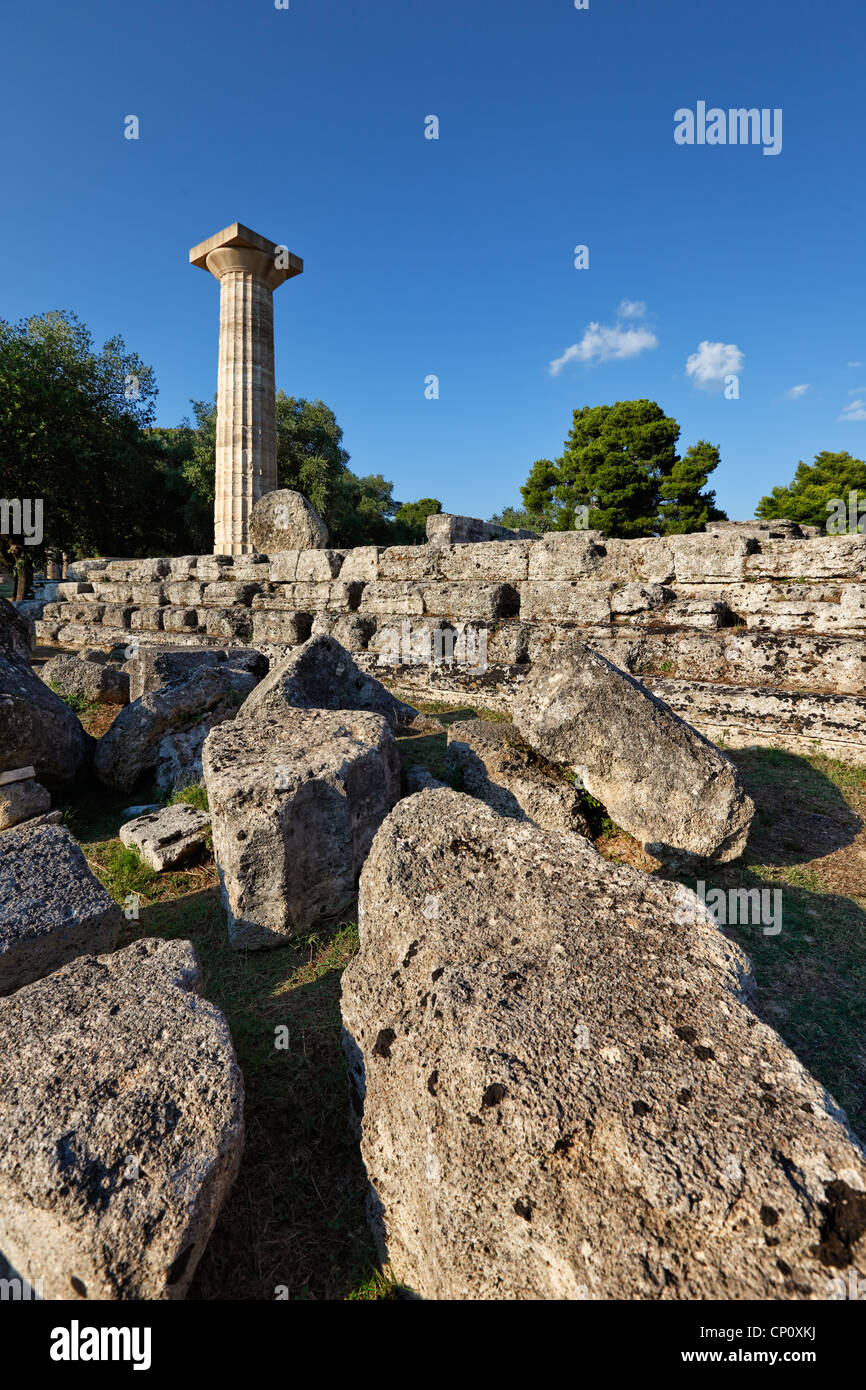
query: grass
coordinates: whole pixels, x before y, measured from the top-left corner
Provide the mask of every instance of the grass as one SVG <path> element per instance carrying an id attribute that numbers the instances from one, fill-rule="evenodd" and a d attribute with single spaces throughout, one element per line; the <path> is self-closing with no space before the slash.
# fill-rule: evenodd
<path id="1" fill-rule="evenodd" d="M 357 925 L 351 912 L 277 951 L 237 953 L 230 947 L 213 858 L 208 854 L 181 870 L 156 875 L 116 838 L 124 807 L 138 800 L 154 800 L 147 787 L 119 797 L 93 784 L 67 807 L 64 816 L 96 873 L 119 903 L 138 898 L 138 914 L 123 919 L 120 946 L 143 936 L 193 940 L 202 965 L 204 995 L 225 1010 L 246 1087 L 246 1144 L 240 1173 L 197 1271 L 189 1297 L 212 1300 L 312 1300 L 387 1301 L 409 1296 L 388 1270 L 380 1270 L 365 1216 L 366 1179 L 348 1106 L 339 1006 L 341 974 L 357 950 Z M 866 1135 L 866 830 L 866 771 L 826 759 L 764 749 L 731 752 L 757 805 L 752 834 L 743 860 L 706 874 L 713 886 L 782 889 L 783 929 L 777 937 L 764 936 L 760 926 L 728 929 L 755 962 L 759 1010 L 847 1111 L 855 1129 Z M 459 719 L 491 716 L 483 710 L 435 703 L 421 707 L 429 722 L 398 739 L 402 763 L 421 762 L 444 781 L 447 726 Z M 599 809 L 593 829 L 597 849 L 608 858 L 661 874 L 661 867 Z M 177 790 L 172 800 L 207 806 L 203 787 Z"/>
<path id="2" fill-rule="evenodd" d="M 182 803 L 188 804 L 203 812 L 209 812 L 209 806 L 206 788 L 199 782 L 182 787 L 176 788 L 169 797 L 166 804 L 171 805 Z"/>
<path id="3" fill-rule="evenodd" d="M 74 712 L 79 715 L 94 711 L 99 707 L 99 703 L 95 698 L 86 696 L 77 692 L 66 692 L 51 678 L 48 683 L 50 689 Z"/>

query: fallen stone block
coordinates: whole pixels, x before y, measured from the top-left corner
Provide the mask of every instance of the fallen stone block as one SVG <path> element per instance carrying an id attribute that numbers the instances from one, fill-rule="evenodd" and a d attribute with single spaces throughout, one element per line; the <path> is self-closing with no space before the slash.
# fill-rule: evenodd
<path id="1" fill-rule="evenodd" d="M 281 708 L 275 713 L 266 709 L 210 731 L 204 746 L 203 771 L 211 812 L 214 851 L 228 915 L 230 941 L 236 948 L 255 949 L 277 946 L 308 930 L 315 922 L 343 911 L 353 899 L 359 874 L 375 832 L 399 796 L 399 760 L 393 735 L 385 717 L 366 711 Z"/>
<path id="2" fill-rule="evenodd" d="M 125 671 L 107 662 L 104 654 L 100 653 L 101 660 L 81 655 L 57 656 L 44 663 L 39 673 L 44 683 L 60 694 L 100 704 L 115 705 L 126 705 L 129 701 L 129 676 Z"/>
<path id="3" fill-rule="evenodd" d="M 380 1252 L 399 1279 L 428 1300 L 823 1300 L 838 1270 L 866 1270 L 866 1160 L 838 1105 L 750 1006 L 751 964 L 688 889 L 604 860 L 580 837 L 501 817 L 479 802 L 452 791 L 424 791 L 401 801 L 379 830 L 361 876 L 359 907 L 360 952 L 343 975 L 344 1040 Z"/>
<path id="4" fill-rule="evenodd" d="M 530 530 L 509 528 L 493 523 L 470 517 L 440 513 L 427 516 L 426 531 L 428 542 L 432 545 L 447 545 L 482 542 L 530 539 L 536 539 L 540 533 Z"/>
<path id="5" fill-rule="evenodd" d="M 3 833 L 0 843 L 0 994 L 7 994 L 57 969 L 60 965 L 86 952 L 100 952 L 112 950 L 120 923 L 120 909 L 90 870 L 78 844 L 66 828 L 50 825 L 32 829 L 17 827 Z"/>
<path id="6" fill-rule="evenodd" d="M 129 792 L 144 772 L 158 769 L 164 763 L 163 778 L 175 783 L 184 771 L 195 780 L 200 779 L 200 755 L 205 736 L 214 725 L 234 718 L 245 699 L 256 685 L 256 678 L 247 672 L 225 665 L 197 668 L 186 679 L 172 682 L 142 696 L 123 709 L 97 744 L 92 763 L 99 779 L 115 790 Z"/>
<path id="7" fill-rule="evenodd" d="M 524 741 L 512 724 L 479 719 L 459 720 L 448 726 L 447 765 L 452 773 L 459 771 L 464 791 L 483 800 L 501 815 L 531 820 L 543 828 L 567 830 L 587 836 L 589 831 L 578 788 L 560 769 L 549 766 Z"/>
<path id="8" fill-rule="evenodd" d="M 135 700 L 172 682 L 188 678 L 200 669 L 212 667 L 226 667 L 247 673 L 259 680 L 268 673 L 268 658 L 256 649 L 232 648 L 224 649 L 154 646 L 140 648 L 137 656 L 127 662 L 123 669 L 130 675 L 130 699 Z"/>
<path id="9" fill-rule="evenodd" d="M 255 552 L 270 555 L 280 551 L 325 549 L 328 539 L 328 528 L 312 504 L 299 492 L 289 489 L 278 489 L 264 494 L 254 504 L 250 522 L 250 537 Z"/>
<path id="10" fill-rule="evenodd" d="M 51 797 L 47 790 L 38 782 L 32 778 L 12 781 L 0 787 L 0 830 L 4 830 L 49 811 L 51 806 Z"/>
<path id="11" fill-rule="evenodd" d="M 347 650 L 332 637 L 320 636 L 311 638 L 276 664 L 245 701 L 239 713 L 241 720 L 256 720 L 265 713 L 285 714 L 294 709 L 347 710 L 369 710 L 384 715 L 393 727 L 416 716 L 413 709 L 389 693 L 379 681 L 360 670 Z"/>
<path id="12" fill-rule="evenodd" d="M 532 669 L 514 699 L 514 723 L 527 742 L 551 761 L 572 768 L 588 791 L 604 804 L 613 820 L 641 842 L 648 852 L 673 868 L 704 859 L 726 863 L 742 854 L 755 808 L 732 761 L 636 681 L 576 640 L 563 644 Z"/>
<path id="13" fill-rule="evenodd" d="M 143 861 L 157 872 L 173 868 L 192 858 L 205 846 L 211 821 L 210 816 L 187 803 L 181 802 L 150 812 L 146 812 L 120 826 L 119 836 L 122 843 L 137 850 Z"/>
<path id="14" fill-rule="evenodd" d="M 79 719 L 68 706 L 35 675 L 30 665 L 30 628 L 5 599 L 0 599 L 0 772 L 33 765 L 38 780 L 51 787 L 67 783 L 72 780 L 84 764 L 88 747 L 87 738 Z"/>
<path id="15" fill-rule="evenodd" d="M 184 1297 L 238 1168 L 243 1144 L 243 1083 L 223 1013 L 200 996 L 200 967 L 191 942 L 141 939 L 117 954 L 82 958 L 0 1003 L 0 1250 L 12 1267 L 51 1300 L 176 1300 Z"/>

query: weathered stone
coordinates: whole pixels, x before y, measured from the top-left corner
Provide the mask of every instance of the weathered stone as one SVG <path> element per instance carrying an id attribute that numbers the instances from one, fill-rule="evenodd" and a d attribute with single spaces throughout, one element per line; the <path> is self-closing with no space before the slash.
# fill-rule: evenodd
<path id="1" fill-rule="evenodd" d="M 0 830 L 5 830 L 21 822 L 40 815 L 50 810 L 51 798 L 47 790 L 38 782 L 32 779 L 14 781 L 6 785 L 0 786 Z"/>
<path id="2" fill-rule="evenodd" d="M 221 581 L 207 584 L 204 589 L 203 604 L 221 607 L 235 604 L 249 606 L 254 595 L 260 591 L 258 583 L 241 583 Z"/>
<path id="3" fill-rule="evenodd" d="M 737 858 L 744 849 L 754 809 L 734 763 L 636 681 L 575 640 L 557 650 L 533 670 L 517 694 L 514 707 L 514 722 L 525 739 L 548 759 L 571 767 L 588 791 L 603 803 L 614 821 L 641 841 L 647 851 L 669 865 L 686 865 L 695 858 L 724 862 Z"/>
<path id="4" fill-rule="evenodd" d="M 455 721 L 448 726 L 447 763 L 452 772 L 459 770 L 464 790 L 473 796 L 479 797 L 501 815 L 531 820 L 540 827 L 589 834 L 579 791 L 559 769 L 547 765 L 523 740 L 512 724 L 479 719 Z"/>
<path id="5" fill-rule="evenodd" d="M 360 611 L 365 614 L 376 615 L 421 616 L 424 612 L 424 600 L 420 583 L 404 581 L 379 581 L 365 584 L 360 601 Z"/>
<path id="6" fill-rule="evenodd" d="M 566 580 L 532 580 L 522 585 L 520 609 L 521 617 L 528 621 L 536 621 L 540 619 L 568 620 L 578 623 L 608 623 L 611 610 L 610 601 L 611 585 L 602 583 L 589 583 Z"/>
<path id="7" fill-rule="evenodd" d="M 146 607 L 132 610 L 130 617 L 130 627 L 132 631 L 163 631 L 163 618 L 165 610 L 163 607 Z"/>
<path id="8" fill-rule="evenodd" d="M 520 608 L 520 594 L 511 584 L 459 583 L 422 583 L 421 588 L 425 614 L 448 616 L 458 620 L 485 620 L 490 621 L 517 616 Z"/>
<path id="9" fill-rule="evenodd" d="M 527 577 L 532 581 L 553 581 L 579 579 L 590 579 L 598 577 L 605 555 L 605 543 L 599 531 L 582 531 L 578 532 L 557 532 L 547 533 L 530 548 Z"/>
<path id="10" fill-rule="evenodd" d="M 50 972 L 82 953 L 112 950 L 120 923 L 120 909 L 90 870 L 80 848 L 66 827 L 44 826 L 34 830 L 20 827 L 4 832 L 0 844 L 0 994 L 8 994 Z"/>
<path id="11" fill-rule="evenodd" d="M 143 861 L 157 872 L 176 867 L 196 855 L 205 846 L 211 819 L 209 815 L 186 803 L 181 802 L 139 816 L 120 827 L 119 836 L 124 845 L 137 849 Z"/>
<path id="12" fill-rule="evenodd" d="M 219 640 L 236 639 L 246 642 L 252 640 L 252 614 L 247 608 L 232 609 L 206 608 L 200 611 L 200 618 L 204 619 L 206 633 L 210 637 Z"/>
<path id="13" fill-rule="evenodd" d="M 528 577 L 528 561 L 533 542 L 525 541 L 489 541 L 478 543 L 457 544 L 450 547 L 439 548 L 441 578 L 451 581 L 500 582 L 517 585 Z"/>
<path id="14" fill-rule="evenodd" d="M 289 489 L 278 489 L 264 494 L 253 506 L 250 524 L 250 536 L 254 550 L 273 556 L 279 552 L 295 550 L 301 551 L 327 548 L 328 531 L 324 522 L 310 502 L 299 492 Z"/>
<path id="15" fill-rule="evenodd" d="M 212 818 L 214 851 L 228 914 L 230 941 L 237 948 L 256 949 L 283 944 L 287 938 L 308 930 L 316 921 L 344 910 L 353 898 L 361 866 L 377 828 L 399 796 L 399 760 L 392 732 L 383 716 L 364 711 L 283 708 L 274 713 L 262 708 L 253 719 L 245 718 L 211 731 L 204 746 L 203 767 Z"/>
<path id="16" fill-rule="evenodd" d="M 358 581 L 363 583 L 374 582 L 378 577 L 378 570 L 379 558 L 384 552 L 381 547 L 372 546 L 354 548 L 347 551 L 340 572 L 341 579 L 347 582 L 352 581 Z"/>
<path id="17" fill-rule="evenodd" d="M 363 1107 L 362 1152 L 372 1187 L 370 1208 L 382 1255 L 398 1278 L 427 1299 L 492 1300 L 824 1299 L 836 1270 L 865 1267 L 866 1162 L 841 1110 L 750 1006 L 751 965 L 688 889 L 604 860 L 580 837 L 502 818 L 474 799 L 440 789 L 404 799 L 381 826 L 361 875 L 359 906 L 360 952 L 343 975 L 344 1040 L 357 1108 Z"/>
<path id="18" fill-rule="evenodd" d="M 191 608 L 175 607 L 167 607 L 162 610 L 163 615 L 162 630 L 168 633 L 197 632 L 201 630 L 202 624 L 199 610 Z"/>
<path id="19" fill-rule="evenodd" d="M 384 581 L 427 580 L 439 579 L 442 574 L 441 564 L 443 551 L 441 547 L 428 545 L 391 546 L 380 554 L 378 564 L 378 575 Z"/>
<path id="20" fill-rule="evenodd" d="M 366 649 L 377 630 L 377 621 L 374 617 L 353 614 L 316 613 L 311 630 L 306 636 L 330 635 L 349 651 Z"/>
<path id="21" fill-rule="evenodd" d="M 276 664 L 245 701 L 238 716 L 242 721 L 257 720 L 265 713 L 285 714 L 293 709 L 350 710 L 368 710 L 384 715 L 392 727 L 415 716 L 415 711 L 389 693 L 379 681 L 361 671 L 343 646 L 332 637 L 321 636 L 312 638 Z"/>
<path id="22" fill-rule="evenodd" d="M 310 636 L 313 619 L 311 613 L 291 610 L 279 611 L 253 611 L 252 620 L 252 641 L 265 645 L 272 644 L 295 646 L 304 643 Z"/>
<path id="23" fill-rule="evenodd" d="M 137 656 L 129 661 L 124 667 L 130 678 L 130 698 L 135 701 L 142 695 L 158 689 L 174 681 L 186 679 L 203 668 L 222 666 L 245 672 L 260 680 L 268 672 L 268 659 L 258 650 L 238 648 L 228 649 L 176 648 L 159 646 L 140 649 Z"/>
<path id="24" fill-rule="evenodd" d="M 302 550 L 298 552 L 295 579 L 300 582 L 329 582 L 341 575 L 342 563 L 349 552 L 345 550 L 322 549 L 318 550 Z"/>
<path id="25" fill-rule="evenodd" d="M 191 942 L 140 940 L 114 955 L 84 957 L 0 1003 L 0 1127 L 5 1138 L 0 1153 L 0 1248 L 14 1269 L 51 1300 L 171 1300 L 183 1298 L 237 1171 L 243 1144 L 243 1082 L 221 1010 L 200 997 L 200 966 Z"/>
<path id="26" fill-rule="evenodd" d="M 426 523 L 426 531 L 428 542 L 434 545 L 446 545 L 481 542 L 537 539 L 538 533 L 531 530 L 509 528 L 476 518 L 440 513 L 428 516 Z"/>
<path id="27" fill-rule="evenodd" d="M 112 705 L 126 705 L 129 700 L 129 677 L 126 672 L 106 662 L 103 655 L 103 660 L 99 661 L 76 655 L 55 657 L 44 663 L 39 673 L 43 681 L 60 694 L 98 703 Z"/>
<path id="28" fill-rule="evenodd" d="M 5 599 L 0 599 L 0 771 L 32 765 L 39 780 L 51 787 L 71 781 L 83 765 L 87 749 L 87 738 L 79 720 L 66 704 L 35 675 L 30 666 L 30 629 Z"/>
<path id="29" fill-rule="evenodd" d="M 144 772 L 156 769 L 162 760 L 168 762 L 174 775 L 182 766 L 194 777 L 198 771 L 201 746 L 206 732 L 216 724 L 232 719 L 256 683 L 255 677 L 226 665 L 196 669 L 187 679 L 171 682 L 132 701 L 117 717 L 97 745 L 94 757 L 94 767 L 100 779 L 115 790 L 129 792 Z M 175 750 L 177 767 L 170 753 L 171 747 Z"/>

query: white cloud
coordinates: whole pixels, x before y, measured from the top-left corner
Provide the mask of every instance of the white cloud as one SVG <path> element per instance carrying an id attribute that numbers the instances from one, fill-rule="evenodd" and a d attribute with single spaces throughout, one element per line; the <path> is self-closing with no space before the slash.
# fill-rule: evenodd
<path id="1" fill-rule="evenodd" d="M 720 390 L 725 384 L 725 377 L 741 372 L 744 362 L 744 354 L 737 346 L 710 342 L 705 340 L 700 343 L 698 351 L 689 356 L 686 365 L 686 374 L 693 379 L 695 386 L 705 390 Z"/>
<path id="2" fill-rule="evenodd" d="M 856 368 L 862 367 L 866 364 L 860 361 L 852 361 L 847 364 L 849 367 Z"/>
<path id="3" fill-rule="evenodd" d="M 787 399 L 795 400 L 801 397 L 811 389 L 811 384 L 802 384 L 792 387 L 786 394 Z"/>
<path id="4" fill-rule="evenodd" d="M 837 418 L 838 421 L 866 421 L 866 399 L 857 398 L 844 407 L 843 411 Z"/>
<path id="5" fill-rule="evenodd" d="M 650 329 L 644 326 L 628 326 L 628 321 L 645 316 L 646 306 L 642 302 L 623 300 L 616 312 L 614 326 L 591 322 L 587 327 L 580 341 L 567 348 L 562 356 L 550 362 L 549 369 L 551 375 L 558 376 L 569 362 L 575 361 L 586 364 L 631 358 L 646 350 L 656 348 L 659 340 Z"/>

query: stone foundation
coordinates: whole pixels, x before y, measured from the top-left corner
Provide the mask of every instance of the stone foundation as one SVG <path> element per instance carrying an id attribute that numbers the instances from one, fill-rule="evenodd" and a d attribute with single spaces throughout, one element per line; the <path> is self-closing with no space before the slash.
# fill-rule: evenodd
<path id="1" fill-rule="evenodd" d="M 321 631 L 337 637 L 362 665 L 415 699 L 440 699 L 508 709 L 515 682 L 558 641 L 574 635 L 641 680 L 707 736 L 730 746 L 764 744 L 866 762 L 866 536 L 800 536 L 752 523 L 693 535 L 623 541 L 587 531 L 549 534 L 540 538 L 345 550 L 288 551 L 275 554 L 76 562 L 36 626 L 39 644 L 69 647 L 151 646 L 253 646 L 278 656 Z"/>

